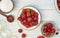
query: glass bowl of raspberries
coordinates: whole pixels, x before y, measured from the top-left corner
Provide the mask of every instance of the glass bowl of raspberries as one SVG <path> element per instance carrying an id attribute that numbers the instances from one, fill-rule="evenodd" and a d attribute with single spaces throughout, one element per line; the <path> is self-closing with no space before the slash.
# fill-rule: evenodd
<path id="1" fill-rule="evenodd" d="M 43 24 L 41 28 L 41 33 L 46 37 L 51 37 L 55 35 L 56 33 L 56 27 L 54 23 L 52 22 L 47 22 Z"/>

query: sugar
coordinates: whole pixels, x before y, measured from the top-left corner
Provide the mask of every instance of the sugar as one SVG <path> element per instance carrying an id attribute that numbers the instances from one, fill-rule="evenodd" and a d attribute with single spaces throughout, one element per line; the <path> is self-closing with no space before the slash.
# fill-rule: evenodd
<path id="1" fill-rule="evenodd" d="M 13 4 L 11 0 L 10 1 L 8 0 L 4 0 L 0 2 L 0 9 L 4 12 L 8 12 L 12 10 L 13 6 Z"/>

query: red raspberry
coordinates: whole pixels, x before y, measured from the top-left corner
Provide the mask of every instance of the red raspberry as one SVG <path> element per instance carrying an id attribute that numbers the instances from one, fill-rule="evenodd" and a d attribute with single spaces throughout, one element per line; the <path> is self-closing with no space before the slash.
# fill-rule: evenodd
<path id="1" fill-rule="evenodd" d="M 38 17 L 38 13 L 34 13 L 36 14 L 34 16 Z"/>
<path id="2" fill-rule="evenodd" d="M 25 14 L 23 14 L 21 15 L 22 19 L 25 19 L 26 15 L 25 17 Z"/>
<path id="3" fill-rule="evenodd" d="M 25 35 L 23 32 L 22 37 L 26 37 L 26 33 Z"/>
<path id="4" fill-rule="evenodd" d="M 35 12 L 31 10 L 31 15 L 34 16 L 35 16 Z"/>
<path id="5" fill-rule="evenodd" d="M 21 33 L 22 33 L 22 29 L 18 29 L 18 32 Z"/>
<path id="6" fill-rule="evenodd" d="M 38 21 L 38 17 L 34 17 L 34 21 Z"/>
<path id="7" fill-rule="evenodd" d="M 34 26 L 38 24 L 38 22 L 33 22 Z"/>
<path id="8" fill-rule="evenodd" d="M 51 29 L 51 33 L 55 33 L 55 29 Z"/>
<path id="9" fill-rule="evenodd" d="M 22 13 L 26 13 L 25 14 L 28 12 L 26 11 L 28 10 L 24 9 L 23 8 Z"/>
<path id="10" fill-rule="evenodd" d="M 31 15 L 32 19 L 36 16 L 32 15 Z"/>
<path id="11" fill-rule="evenodd" d="M 47 29 L 43 29 L 43 32 L 46 33 L 47 31 Z"/>
<path id="12" fill-rule="evenodd" d="M 44 36 L 39 36 L 36 38 L 44 38 Z"/>
<path id="13" fill-rule="evenodd" d="M 46 24 L 48 28 L 52 28 L 52 24 L 50 23 L 48 23 Z"/>
<path id="14" fill-rule="evenodd" d="M 29 17 L 27 18 L 28 22 L 32 21 L 32 19 L 33 18 Z"/>
<path id="15" fill-rule="evenodd" d="M 51 32 L 51 29 L 48 29 L 48 32 Z"/>
<path id="16" fill-rule="evenodd" d="M 28 21 L 24 20 L 23 19 L 22 24 L 24 24 Z"/>
<path id="17" fill-rule="evenodd" d="M 29 22 L 29 26 L 32 26 L 34 24 L 31 22 Z"/>
<path id="18" fill-rule="evenodd" d="M 49 32 L 46 32 L 46 36 L 50 35 L 49 34 Z"/>
<path id="19" fill-rule="evenodd" d="M 30 27 L 29 24 L 26 24 L 25 27 L 28 28 Z"/>
<path id="20" fill-rule="evenodd" d="M 19 16 L 18 18 L 19 22 L 21 19 Z"/>

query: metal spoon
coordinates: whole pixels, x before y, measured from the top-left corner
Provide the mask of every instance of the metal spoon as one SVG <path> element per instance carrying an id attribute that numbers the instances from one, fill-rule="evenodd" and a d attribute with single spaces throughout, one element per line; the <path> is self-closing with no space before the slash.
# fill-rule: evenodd
<path id="1" fill-rule="evenodd" d="M 13 22 L 14 21 L 14 17 L 12 15 L 8 15 L 8 16 L 4 14 L 0 14 L 6 17 L 8 22 Z"/>

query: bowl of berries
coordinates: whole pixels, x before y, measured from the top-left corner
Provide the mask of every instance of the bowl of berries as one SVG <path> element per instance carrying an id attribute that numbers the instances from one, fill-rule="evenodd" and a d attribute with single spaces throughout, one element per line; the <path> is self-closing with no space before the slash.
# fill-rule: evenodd
<path id="1" fill-rule="evenodd" d="M 60 0 L 55 0 L 55 5 L 58 12 L 60 12 Z"/>
<path id="2" fill-rule="evenodd" d="M 25 7 L 23 8 L 19 11 L 18 18 L 17 18 L 18 20 L 18 24 L 23 28 L 29 30 L 36 28 L 40 23 L 41 19 L 39 11 L 33 7 Z"/>
<path id="3" fill-rule="evenodd" d="M 42 34 L 46 37 L 51 37 L 55 35 L 56 33 L 56 29 L 55 24 L 54 24 L 51 22 L 48 22 L 44 23 L 41 29 Z"/>

